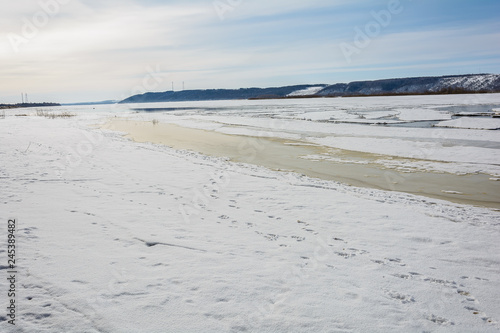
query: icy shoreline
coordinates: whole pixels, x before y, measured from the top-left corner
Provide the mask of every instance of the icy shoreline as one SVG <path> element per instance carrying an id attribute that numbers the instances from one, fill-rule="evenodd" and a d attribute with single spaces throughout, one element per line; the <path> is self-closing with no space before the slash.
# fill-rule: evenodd
<path id="1" fill-rule="evenodd" d="M 408 331 L 495 332 L 499 331 L 500 267 L 500 213 L 495 210 L 462 205 L 401 193 L 359 188 L 266 169 L 148 143 L 135 143 L 114 132 L 88 127 L 114 114 L 74 109 L 75 118 L 53 119 L 32 116 L 16 117 L 10 112 L 0 123 L 1 220 L 19 219 L 19 320 L 16 332 L 185 332 L 242 332 L 246 331 L 305 332 L 356 331 L 387 332 Z M 0 330 L 9 332 L 4 313 L 0 313 Z M 129 114 L 147 120 L 158 118 L 158 114 Z M 5 227 L 0 234 L 0 249 L 6 249 Z M 5 290 L 7 280 L 1 279 L 1 289 Z"/>
<path id="2" fill-rule="evenodd" d="M 452 173 L 434 173 L 427 170 L 439 162 L 398 159 L 388 156 L 369 154 L 337 149 L 333 150 L 326 145 L 312 144 L 304 141 L 273 138 L 223 134 L 219 132 L 188 128 L 162 122 L 136 121 L 113 117 L 100 128 L 126 133 L 125 136 L 137 142 L 146 142 L 163 144 L 176 149 L 186 149 L 206 155 L 227 158 L 231 161 L 247 163 L 265 167 L 273 170 L 294 172 L 310 177 L 341 182 L 350 185 L 422 195 L 464 204 L 478 205 L 483 207 L 500 208 L 500 184 L 492 179 L 492 175 L 480 174 L 457 175 Z M 420 170 L 413 166 L 421 165 Z M 488 157 L 494 162 L 494 156 Z M 337 144 L 340 138 L 336 138 Z M 473 166 L 477 171 L 477 165 Z M 447 169 L 453 168 L 447 165 Z"/>
<path id="3" fill-rule="evenodd" d="M 425 170 L 461 174 L 485 173 L 495 177 L 500 176 L 500 132 L 488 130 L 430 127 L 391 127 L 390 124 L 415 124 L 431 122 L 438 125 L 445 119 L 449 119 L 459 110 L 463 110 L 469 107 L 479 114 L 489 114 L 491 118 L 479 117 L 467 121 L 470 128 L 486 128 L 484 122 L 495 124 L 498 120 L 491 117 L 495 114 L 491 106 L 500 105 L 500 94 L 483 95 L 443 96 L 414 96 L 383 98 L 378 97 L 364 98 L 344 98 L 321 100 L 271 101 L 224 101 L 210 102 L 133 104 L 127 107 L 139 113 L 127 113 L 129 120 L 155 120 L 192 128 L 211 130 L 226 134 L 269 137 L 304 141 L 340 149 L 418 160 L 416 161 L 406 160 L 403 166 L 410 169 Z M 377 124 L 389 123 L 389 126 L 369 126 L 370 123 Z M 391 167 L 391 163 L 381 162 L 384 166 Z M 455 117 L 454 122 L 467 118 Z"/>

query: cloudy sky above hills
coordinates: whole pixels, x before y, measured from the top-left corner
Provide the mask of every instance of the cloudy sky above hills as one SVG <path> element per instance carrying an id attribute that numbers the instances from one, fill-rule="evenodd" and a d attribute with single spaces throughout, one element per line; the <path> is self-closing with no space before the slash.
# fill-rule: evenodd
<path id="1" fill-rule="evenodd" d="M 131 0 L 119 1 L 47 0 L 5 1 L 0 16 L 0 103 L 19 103 L 21 91 L 28 93 L 31 101 L 77 102 L 124 98 L 140 92 L 170 90 L 173 82 L 176 90 L 181 89 L 184 81 L 186 89 L 258 87 L 311 83 L 331 83 L 396 77 L 478 73 L 500 73 L 500 23 L 498 19 L 500 4 L 497 0 L 472 1 L 392 0 L 379 1 L 313 0 L 309 1 L 277 0 L 201 0 L 187 1 Z"/>

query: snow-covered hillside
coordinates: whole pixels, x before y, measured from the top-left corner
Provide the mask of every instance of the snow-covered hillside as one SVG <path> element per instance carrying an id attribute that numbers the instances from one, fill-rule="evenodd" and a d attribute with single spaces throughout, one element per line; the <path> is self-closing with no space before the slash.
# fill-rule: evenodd
<path id="1" fill-rule="evenodd" d="M 460 88 L 471 91 L 486 91 L 498 89 L 500 88 L 500 75 L 492 75 L 485 74 L 483 75 L 477 75 L 442 78 L 436 85 L 432 87 L 431 91 L 439 91 L 448 87 L 453 88 Z"/>
<path id="2" fill-rule="evenodd" d="M 496 92 L 500 91 L 500 75 L 496 74 L 478 74 L 476 75 L 446 76 L 444 77 L 425 77 L 407 78 L 391 79 L 372 81 L 364 81 L 347 83 L 340 83 L 329 86 L 318 92 L 318 95 L 325 96 L 366 95 L 416 93 L 428 93 L 447 92 L 451 93 L 468 91 L 469 92 Z"/>
<path id="3" fill-rule="evenodd" d="M 308 88 L 295 91 L 287 95 L 288 97 L 305 96 L 309 96 L 314 95 L 326 87 L 323 85 L 319 86 L 310 87 Z"/>
<path id="4" fill-rule="evenodd" d="M 397 94 L 452 93 L 475 92 L 500 92 L 500 75 L 481 74 L 479 75 L 472 75 L 433 77 L 400 78 L 372 81 L 365 81 L 346 83 L 340 83 L 328 86 L 324 84 L 287 86 L 283 87 L 261 88 L 221 89 L 150 92 L 132 96 L 119 103 L 146 103 L 219 100 L 254 99 L 267 99 L 306 96 L 335 96 Z"/>

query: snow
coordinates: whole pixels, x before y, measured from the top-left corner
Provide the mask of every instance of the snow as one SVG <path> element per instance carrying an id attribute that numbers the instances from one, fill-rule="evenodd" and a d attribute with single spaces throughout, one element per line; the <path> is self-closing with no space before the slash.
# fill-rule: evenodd
<path id="1" fill-rule="evenodd" d="M 315 143 L 330 147 L 348 150 L 363 151 L 369 151 L 370 153 L 391 156 L 395 156 L 415 159 L 452 162 L 490 164 L 495 165 L 500 159 L 500 149 L 473 147 L 467 147 L 459 145 L 455 146 L 444 146 L 439 142 L 407 140 L 400 139 L 382 138 L 348 137 L 328 137 L 311 140 Z"/>
<path id="2" fill-rule="evenodd" d="M 440 86 L 444 87 L 457 86 L 461 87 L 465 89 L 474 90 L 479 90 L 486 89 L 494 83 L 498 79 L 498 75 L 494 74 L 484 75 L 474 75 L 462 77 L 458 77 L 444 78 L 440 80 Z"/>
<path id="3" fill-rule="evenodd" d="M 496 118 L 480 118 L 464 117 L 460 118 L 441 122 L 434 126 L 441 127 L 447 127 L 469 129 L 476 129 L 495 130 L 500 129 L 500 119 Z"/>
<path id="4" fill-rule="evenodd" d="M 311 87 L 304 89 L 295 91 L 287 95 L 287 96 L 291 97 L 296 96 L 304 96 L 313 95 L 325 88 L 325 86 L 313 86 L 315 87 Z"/>
<path id="5" fill-rule="evenodd" d="M 309 112 L 295 115 L 293 118 L 298 119 L 302 118 L 306 120 L 316 121 L 323 120 L 328 120 L 343 119 L 341 120 L 350 119 L 356 119 L 360 116 L 356 114 L 351 114 L 343 110 L 335 110 L 333 111 L 329 111 Z"/>
<path id="6" fill-rule="evenodd" d="M 391 118 L 396 117 L 398 114 L 398 112 L 396 111 L 387 110 L 385 111 L 374 111 L 366 112 L 362 114 L 364 118 L 368 119 L 372 119 Z"/>
<path id="7" fill-rule="evenodd" d="M 245 111 L 232 102 L 206 103 L 226 107 L 220 114 L 209 115 L 181 112 L 135 113 L 125 106 L 68 109 L 78 116 L 66 119 L 51 119 L 35 116 L 15 117 L 29 110 L 7 110 L 5 119 L 0 119 L 0 206 L 0 219 L 5 223 L 0 234 L 0 251 L 6 264 L 6 222 L 9 217 L 18 219 L 17 331 L 6 322 L 5 311 L 0 312 L 0 332 L 344 332 L 355 331 L 388 332 L 414 331 L 493 332 L 499 331 L 500 300 L 500 214 L 498 210 L 457 204 L 410 194 L 355 187 L 208 156 L 149 143 L 135 143 L 118 133 L 96 127 L 115 115 L 149 121 L 153 119 L 219 130 L 243 126 L 246 134 L 298 135 L 312 143 L 326 144 L 338 135 L 340 145 L 361 150 L 387 149 L 392 143 L 398 155 L 406 155 L 414 149 L 428 149 L 427 157 L 456 163 L 458 170 L 468 154 L 474 154 L 483 163 L 498 163 L 498 132 L 460 129 L 396 128 L 252 117 L 253 109 Z M 385 98 L 372 104 L 373 109 L 417 106 L 416 99 Z M 315 109 L 333 101 L 354 109 L 372 99 L 344 101 L 329 100 L 313 102 Z M 443 131 L 455 147 L 433 144 L 435 130 Z M 291 102 L 293 114 L 312 102 Z M 5 303 L 6 278 L 0 284 Z M 248 102 L 262 110 L 267 104 Z M 432 103 L 454 102 L 447 97 Z M 498 101 L 498 95 L 486 98 Z"/>
<path id="8" fill-rule="evenodd" d="M 400 109 L 399 112 L 398 117 L 400 120 L 411 121 L 417 121 L 440 120 L 444 120 L 451 119 L 451 114 L 447 113 L 443 111 L 439 111 L 426 109 Z"/>

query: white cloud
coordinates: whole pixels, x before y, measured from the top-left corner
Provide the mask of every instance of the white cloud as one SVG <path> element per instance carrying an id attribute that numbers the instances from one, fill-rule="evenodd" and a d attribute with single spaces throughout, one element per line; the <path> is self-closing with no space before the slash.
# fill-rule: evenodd
<path id="1" fill-rule="evenodd" d="M 108 91 L 109 98 L 128 93 L 147 75 L 147 67 L 160 68 L 164 79 L 156 90 L 169 90 L 171 81 L 186 81 L 188 88 L 205 88 L 259 86 L 302 83 L 303 79 L 325 83 L 349 80 L 348 72 L 356 79 L 364 72 L 401 69 L 402 74 L 417 68 L 434 68 L 445 61 L 449 66 L 469 66 L 482 57 L 494 58 L 499 53 L 495 41 L 499 41 L 498 26 L 494 21 L 462 28 L 442 27 L 438 30 L 415 27 L 402 32 L 397 29 L 399 23 L 395 20 L 387 31 L 383 31 L 369 46 L 353 57 L 351 65 L 347 63 L 339 48 L 340 42 L 350 42 L 346 35 L 357 23 L 348 24 L 356 15 L 361 3 L 353 5 L 351 1 L 253 0 L 234 1 L 234 8 L 221 20 L 213 6 L 213 1 L 190 1 L 126 0 L 122 1 L 70 0 L 40 28 L 36 36 L 19 46 L 20 51 L 15 53 L 7 38 L 9 33 L 22 34 L 23 20 L 31 20 L 41 9 L 38 1 L 28 0 L 14 3 L 0 13 L 0 73 L 0 100 L 27 90 L 50 94 L 63 102 L 72 101 L 84 91 L 89 92 L 87 100 Z M 490 60 L 491 67 L 500 65 Z"/>

